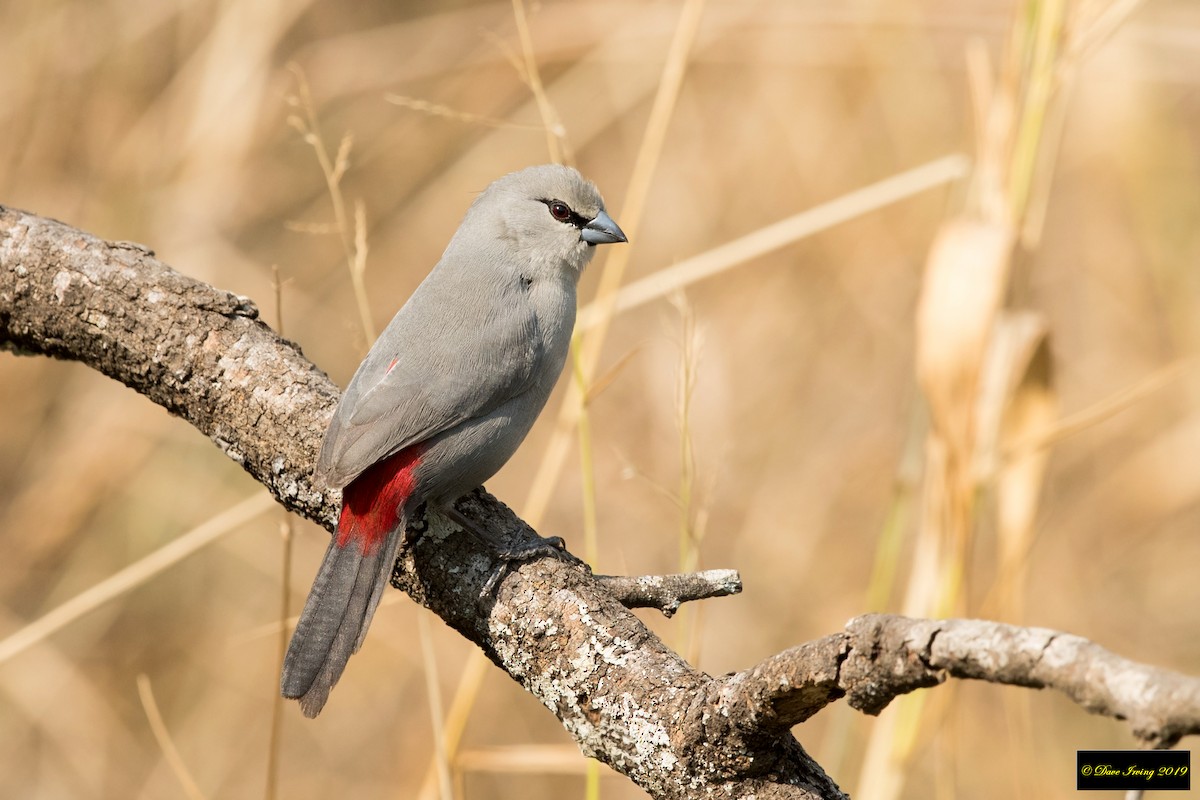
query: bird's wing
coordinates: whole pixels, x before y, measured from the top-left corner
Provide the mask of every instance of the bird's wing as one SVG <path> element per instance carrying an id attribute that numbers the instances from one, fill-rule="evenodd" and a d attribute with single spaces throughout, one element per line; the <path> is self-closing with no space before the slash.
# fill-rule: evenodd
<path id="1" fill-rule="evenodd" d="M 528 305 L 501 286 L 490 294 L 477 285 L 469 288 L 428 279 L 393 319 L 358 370 L 344 394 L 324 439 L 316 474 L 329 487 L 343 487 L 375 462 L 408 446 L 426 440 L 465 421 L 484 415 L 531 387 L 542 356 L 535 317 Z"/>

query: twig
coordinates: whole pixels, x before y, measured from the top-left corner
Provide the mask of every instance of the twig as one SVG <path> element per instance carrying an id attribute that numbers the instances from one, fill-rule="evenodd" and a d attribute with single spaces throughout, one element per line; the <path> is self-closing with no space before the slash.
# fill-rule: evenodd
<path id="1" fill-rule="evenodd" d="M 714 569 L 694 573 L 638 576 L 617 576 L 597 575 L 596 580 L 626 608 L 655 608 L 670 618 L 684 602 L 733 595 L 742 592 L 741 577 L 735 569 Z"/>

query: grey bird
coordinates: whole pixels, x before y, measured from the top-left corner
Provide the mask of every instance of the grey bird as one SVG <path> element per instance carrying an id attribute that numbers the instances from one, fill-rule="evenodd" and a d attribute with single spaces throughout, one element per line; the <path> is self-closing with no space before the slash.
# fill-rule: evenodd
<path id="1" fill-rule="evenodd" d="M 423 503 L 442 509 L 495 474 L 518 448 L 545 404 L 563 368 L 575 320 L 577 283 L 599 244 L 628 241 L 607 212 L 597 188 L 572 168 L 544 164 L 506 175 L 488 186 L 473 202 L 437 264 L 380 335 L 343 394 L 325 436 L 315 474 L 318 483 L 343 490 L 342 512 L 285 656 L 281 680 L 282 695 L 297 699 L 308 718 L 319 714 L 351 655 L 360 649 L 403 542 L 407 518 Z"/>

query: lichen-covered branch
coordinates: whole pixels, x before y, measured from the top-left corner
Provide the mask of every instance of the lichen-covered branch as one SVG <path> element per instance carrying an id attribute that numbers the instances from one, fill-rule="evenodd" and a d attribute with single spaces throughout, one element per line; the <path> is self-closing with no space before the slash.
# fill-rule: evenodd
<path id="1" fill-rule="evenodd" d="M 1029 628 L 978 620 L 926 620 L 884 615 L 866 615 L 850 620 L 844 632 L 780 653 L 729 679 L 736 690 L 728 695 L 725 703 L 753 709 L 754 724 L 786 728 L 805 720 L 826 704 L 844 696 L 854 708 L 876 715 L 898 695 L 939 684 L 949 677 L 1060 691 L 1088 711 L 1128 722 L 1134 736 L 1151 747 L 1172 747 L 1182 736 L 1200 734 L 1200 679 L 1127 660 L 1084 638 L 1041 628 Z"/>

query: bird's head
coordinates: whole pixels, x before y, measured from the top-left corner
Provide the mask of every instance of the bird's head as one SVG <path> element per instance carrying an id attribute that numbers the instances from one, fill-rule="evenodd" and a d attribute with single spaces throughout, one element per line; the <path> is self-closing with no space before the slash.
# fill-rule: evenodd
<path id="1" fill-rule="evenodd" d="M 626 236 L 605 210 L 603 199 L 595 186 L 570 167 L 551 164 L 531 167 L 507 175 L 493 182 L 473 204 L 470 215 L 484 218 L 497 237 L 518 256 L 520 261 L 538 268 L 574 271 L 576 278 L 591 259 L 598 244 L 627 242 Z"/>

